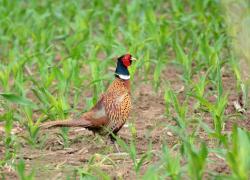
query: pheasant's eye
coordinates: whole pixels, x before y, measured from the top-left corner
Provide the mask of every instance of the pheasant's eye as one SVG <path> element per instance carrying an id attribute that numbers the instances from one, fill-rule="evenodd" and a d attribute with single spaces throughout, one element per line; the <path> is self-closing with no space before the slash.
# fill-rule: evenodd
<path id="1" fill-rule="evenodd" d="M 125 55 L 124 54 L 124 58 L 123 56 L 122 61 L 125 67 L 126 66 L 127 67 L 131 65 L 131 55 L 129 54 Z"/>

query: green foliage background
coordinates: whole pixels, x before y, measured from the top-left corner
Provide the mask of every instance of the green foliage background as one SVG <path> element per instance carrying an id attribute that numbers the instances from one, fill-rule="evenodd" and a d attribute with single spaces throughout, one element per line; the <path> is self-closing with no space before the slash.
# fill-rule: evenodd
<path id="1" fill-rule="evenodd" d="M 144 174 L 140 174 L 142 163 L 146 160 L 150 159 L 151 149 L 138 159 L 134 139 L 128 145 L 120 139 L 118 143 L 130 156 L 133 161 L 137 178 L 150 179 L 164 179 L 168 177 L 175 179 L 180 179 L 187 176 L 191 179 L 202 179 L 205 173 L 215 178 L 248 179 L 250 166 L 249 152 L 250 148 L 249 131 L 235 126 L 231 132 L 224 133 L 224 124 L 228 118 L 225 114 L 225 109 L 228 101 L 227 90 L 223 89 L 221 71 L 223 67 L 233 75 L 236 79 L 237 92 L 243 92 L 244 102 L 247 102 L 247 81 L 239 68 L 239 60 L 242 56 L 249 61 L 249 46 L 245 46 L 230 13 L 238 14 L 230 10 L 228 3 L 215 0 L 172 0 L 168 1 L 160 0 L 109 1 L 89 0 L 82 1 L 78 0 L 69 1 L 65 0 L 0 0 L 0 121 L 4 122 L 5 135 L 0 137 L 0 141 L 6 150 L 0 164 L 1 169 L 10 165 L 19 175 L 20 179 L 32 179 L 36 173 L 25 175 L 25 162 L 16 160 L 18 147 L 18 137 L 12 134 L 13 123 L 18 123 L 27 130 L 28 134 L 25 138 L 31 147 L 38 148 L 39 125 L 42 121 L 66 118 L 69 114 L 78 112 L 77 107 L 85 103 L 83 111 L 89 109 L 97 100 L 99 95 L 105 90 L 106 84 L 113 80 L 113 72 L 108 69 L 116 65 L 113 59 L 123 54 L 129 52 L 140 60 L 130 70 L 132 80 L 140 79 L 145 80 L 149 79 L 156 92 L 160 89 L 165 89 L 166 117 L 171 119 L 170 107 L 178 115 L 174 117 L 178 125 L 171 128 L 180 141 L 177 147 L 170 148 L 164 145 L 161 151 L 161 157 L 158 163 L 150 165 Z M 172 63 L 182 71 L 181 79 L 184 85 L 186 98 L 184 102 L 179 102 L 178 95 L 169 85 L 168 78 L 161 76 L 163 70 Z M 222 158 L 230 169 L 230 174 L 219 174 L 215 172 L 207 172 L 208 156 L 211 152 Z M 202 115 L 188 115 L 189 108 L 187 104 L 191 97 L 195 98 L 197 104 L 195 105 L 198 110 L 204 109 L 209 112 L 213 122 L 213 128 L 204 123 Z M 200 127 L 217 143 L 215 147 L 209 148 L 206 142 L 195 142 L 195 133 Z M 217 98 L 214 103 L 209 102 L 206 88 L 208 84 L 212 85 Z M 80 168 L 76 170 L 80 177 L 93 177 L 91 168 L 86 171 Z M 241 1 L 241 7 L 246 10 L 247 17 L 243 22 L 249 22 L 249 3 Z M 61 133 L 66 147 L 68 146 L 67 130 L 63 129 Z M 112 178 L 103 172 L 95 171 L 94 175 L 106 179 Z M 187 129 L 192 124 L 191 120 L 198 122 L 197 128 L 190 133 Z M 240 30 L 244 40 L 249 43 L 248 31 Z M 91 97 L 85 98 L 84 93 L 90 89 L 93 93 Z M 196 75 L 200 76 L 198 83 L 192 78 Z M 235 42 L 234 35 L 238 37 Z"/>

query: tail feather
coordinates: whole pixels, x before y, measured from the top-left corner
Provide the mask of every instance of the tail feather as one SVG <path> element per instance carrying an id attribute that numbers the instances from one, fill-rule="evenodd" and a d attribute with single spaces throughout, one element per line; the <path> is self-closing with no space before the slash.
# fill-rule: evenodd
<path id="1" fill-rule="evenodd" d="M 92 125 L 90 121 L 87 121 L 83 119 L 76 120 L 70 119 L 66 119 L 68 120 L 59 120 L 47 122 L 41 124 L 40 127 L 40 128 L 49 129 L 47 128 L 58 127 L 92 127 Z"/>

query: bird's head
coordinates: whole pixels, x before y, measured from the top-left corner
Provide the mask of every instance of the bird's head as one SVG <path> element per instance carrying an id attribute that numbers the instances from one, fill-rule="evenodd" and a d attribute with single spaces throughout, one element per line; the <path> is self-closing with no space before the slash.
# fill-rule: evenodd
<path id="1" fill-rule="evenodd" d="M 122 79 L 126 80 L 130 79 L 130 77 L 129 73 L 128 68 L 132 63 L 132 62 L 136 60 L 131 54 L 127 54 L 123 55 L 117 59 L 117 65 L 115 73 L 116 76 Z"/>

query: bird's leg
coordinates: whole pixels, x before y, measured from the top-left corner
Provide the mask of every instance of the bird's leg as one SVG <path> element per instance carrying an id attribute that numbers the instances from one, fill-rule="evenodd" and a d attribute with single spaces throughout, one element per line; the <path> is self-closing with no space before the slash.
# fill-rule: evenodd
<path id="1" fill-rule="evenodd" d="M 117 143 L 115 141 L 114 145 L 116 149 L 117 152 L 120 153 L 121 153 L 121 152 Z"/>
<path id="2" fill-rule="evenodd" d="M 94 137 L 96 138 L 96 132 L 94 131 L 92 131 Z"/>
<path id="3" fill-rule="evenodd" d="M 97 133 L 93 131 L 93 135 L 94 137 L 93 141 L 95 142 L 95 141 L 99 140 L 99 136 L 100 135 L 96 134 Z"/>
<path id="4" fill-rule="evenodd" d="M 117 136 L 117 132 L 113 132 L 113 134 L 109 134 L 110 139 L 111 143 L 115 146 L 116 151 L 120 153 L 119 147 L 116 141 L 115 135 L 116 136 Z"/>
<path id="5" fill-rule="evenodd" d="M 115 143 L 116 142 L 116 138 L 114 137 L 118 134 L 116 133 L 112 133 L 114 134 L 109 134 L 110 139 L 112 143 Z"/>

